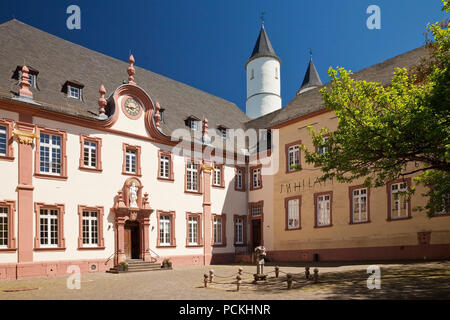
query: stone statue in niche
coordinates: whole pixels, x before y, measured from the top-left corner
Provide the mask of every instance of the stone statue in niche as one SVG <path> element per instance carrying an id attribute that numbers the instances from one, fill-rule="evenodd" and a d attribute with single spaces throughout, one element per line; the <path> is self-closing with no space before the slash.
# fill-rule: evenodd
<path id="1" fill-rule="evenodd" d="M 136 187 L 136 183 L 133 181 L 129 189 L 129 193 L 130 207 L 133 208 L 138 208 L 137 202 L 138 196 L 138 187 Z"/>

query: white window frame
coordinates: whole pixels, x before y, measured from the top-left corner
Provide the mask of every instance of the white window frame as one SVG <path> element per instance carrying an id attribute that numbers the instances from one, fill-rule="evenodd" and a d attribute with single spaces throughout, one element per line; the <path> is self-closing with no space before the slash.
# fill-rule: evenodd
<path id="1" fill-rule="evenodd" d="M 0 249 L 7 249 L 9 246 L 9 232 L 11 232 L 11 230 L 9 230 L 9 222 L 10 224 L 9 218 L 10 220 L 9 213 L 9 208 L 7 207 L 1 206 L 0 209 L 0 221 L 1 219 L 0 228 L 0 240 L 2 240 L 3 244 L 0 244 Z"/>
<path id="2" fill-rule="evenodd" d="M 257 188 L 261 187 L 261 177 L 260 179 L 261 173 L 261 169 L 259 168 L 254 168 L 256 169 L 252 169 L 252 184 L 253 188 Z"/>
<path id="3" fill-rule="evenodd" d="M 287 225 L 287 229 L 298 229 L 300 226 L 300 200 L 301 199 L 297 198 L 296 199 L 292 199 L 288 200 L 287 205 L 288 215 L 287 220 L 288 224 Z"/>
<path id="4" fill-rule="evenodd" d="M 98 247 L 99 243 L 99 211 L 83 210 L 82 215 L 82 247 Z M 84 216 L 86 212 L 89 216 Z M 87 233 L 87 238 L 85 237 L 85 233 Z M 87 226 L 87 231 L 84 227 Z M 84 241 L 87 240 L 87 242 Z"/>
<path id="5" fill-rule="evenodd" d="M 298 166 L 300 163 L 300 149 L 298 145 L 293 145 L 295 146 L 290 146 L 288 149 L 288 171 L 292 172 L 293 171 L 297 171 L 297 169 L 295 168 L 291 168 L 292 165 L 294 165 Z"/>
<path id="6" fill-rule="evenodd" d="M 125 155 L 125 172 L 127 173 L 136 174 L 137 172 L 137 150 L 129 148 L 126 148 Z M 134 166 L 134 171 L 133 169 Z"/>
<path id="7" fill-rule="evenodd" d="M 322 155 L 326 153 L 327 151 L 328 153 L 328 147 L 321 147 L 323 148 L 318 148 L 317 154 L 318 153 L 320 155 Z M 328 137 L 323 137 L 323 141 L 325 142 L 328 141 Z"/>
<path id="8" fill-rule="evenodd" d="M 223 229 L 222 221 L 223 223 L 222 217 L 214 216 L 213 223 L 213 235 L 214 243 L 215 245 L 219 245 L 223 244 L 223 240 L 222 233 Z"/>
<path id="9" fill-rule="evenodd" d="M 259 202 L 258 204 L 253 204 L 251 207 L 251 213 L 252 217 L 260 217 L 262 212 L 262 206 Z M 255 210 L 255 208 L 258 208 L 258 210 Z"/>
<path id="10" fill-rule="evenodd" d="M 45 248 L 57 248 L 59 245 L 59 209 L 53 209 L 41 208 L 40 210 L 39 223 L 40 247 Z M 52 230 L 51 226 L 56 226 L 56 231 Z M 52 239 L 56 239 L 56 243 L 51 243 Z M 52 237 L 52 231 L 54 235 L 56 232 L 56 237 Z M 43 226 L 46 226 L 46 230 L 43 230 Z M 42 224 L 44 220 L 47 224 Z M 48 241 L 43 242 L 45 238 Z M 45 234 L 45 237 L 42 236 Z"/>
<path id="11" fill-rule="evenodd" d="M 216 186 L 221 186 L 222 172 L 222 166 L 218 165 L 216 165 L 214 166 L 213 179 L 213 185 Z"/>
<path id="12" fill-rule="evenodd" d="M 62 175 L 63 161 L 62 147 L 63 139 L 60 135 L 56 135 L 48 133 L 42 132 L 40 135 L 39 166 L 40 170 L 39 172 L 51 175 L 60 176 Z M 46 166 L 42 166 L 43 162 L 43 158 L 48 151 L 48 172 L 45 167 Z M 48 142 L 43 142 L 43 139 L 48 135 Z M 58 159 L 58 151 L 59 153 L 59 167 L 57 161 Z M 56 172 L 52 171 L 56 168 Z M 55 168 L 52 167 L 55 165 Z M 52 138 L 56 138 L 55 140 Z M 57 143 L 59 140 L 59 144 Z"/>
<path id="13" fill-rule="evenodd" d="M 74 86 L 68 85 L 68 97 L 78 100 L 81 100 L 81 93 L 82 89 Z"/>
<path id="14" fill-rule="evenodd" d="M 368 189 L 366 188 L 360 188 L 356 189 L 352 189 L 352 200 L 351 204 L 352 208 L 352 222 L 355 223 L 367 222 L 368 220 Z M 365 212 L 366 218 L 362 220 L 362 214 L 363 202 L 365 205 Z M 358 218 L 359 219 L 355 219 L 355 214 L 357 214 Z M 355 208 L 355 199 L 357 204 L 357 208 Z"/>
<path id="15" fill-rule="evenodd" d="M 169 246 L 171 245 L 172 229 L 172 217 L 171 215 L 161 214 L 159 218 L 159 245 L 162 246 Z"/>
<path id="16" fill-rule="evenodd" d="M 242 169 L 237 169 L 236 172 L 236 189 L 241 190 L 243 189 L 243 174 Z"/>
<path id="17" fill-rule="evenodd" d="M 85 140 L 84 143 L 84 147 L 83 145 L 84 151 L 83 164 L 85 168 L 97 168 L 97 155 L 98 143 L 94 141 Z M 94 165 L 91 164 L 94 163 Z"/>
<path id="18" fill-rule="evenodd" d="M 394 199 L 395 195 L 399 194 L 400 193 L 407 192 L 408 186 L 407 182 L 397 182 L 399 183 L 394 183 L 390 185 L 390 211 L 389 213 L 390 219 L 394 220 L 407 218 L 409 215 L 409 205 L 408 200 L 406 194 L 401 195 L 398 195 L 398 199 Z M 401 216 L 401 205 L 402 205 L 401 201 L 404 196 L 404 200 L 405 208 L 405 216 Z M 394 217 L 392 214 L 394 210 L 394 204 L 398 205 L 397 206 L 397 210 L 398 216 Z"/>
<path id="19" fill-rule="evenodd" d="M 236 218 L 235 221 L 235 244 L 243 244 L 244 242 L 244 222 L 243 218 Z"/>
<path id="20" fill-rule="evenodd" d="M 188 245 L 199 245 L 199 217 L 195 216 L 189 216 L 188 221 Z"/>
<path id="21" fill-rule="evenodd" d="M 200 121 L 194 120 L 190 120 L 189 123 L 190 121 L 189 125 L 190 123 L 190 129 L 194 131 L 198 131 L 198 125 L 199 127 L 198 122 Z"/>
<path id="22" fill-rule="evenodd" d="M 323 194 L 325 195 L 320 195 L 316 196 L 317 205 L 316 206 L 316 220 L 317 226 L 321 227 L 322 226 L 327 226 L 331 225 L 331 195 L 329 194 Z"/>
<path id="23" fill-rule="evenodd" d="M 186 179 L 186 190 L 192 192 L 198 192 L 199 190 L 199 181 L 198 164 L 194 162 L 188 162 L 186 166 L 187 166 L 186 171 L 187 176 Z"/>
<path id="24" fill-rule="evenodd" d="M 161 154 L 160 157 L 160 178 L 169 179 L 170 179 L 170 156 L 168 155 Z"/>
<path id="25" fill-rule="evenodd" d="M 227 128 L 221 127 L 217 129 L 219 135 L 224 139 L 226 139 L 228 135 L 228 131 Z"/>
<path id="26" fill-rule="evenodd" d="M 5 145 L 4 146 L 5 152 L 0 152 L 0 156 L 6 156 L 8 152 L 8 127 L 3 125 L 0 125 L 0 134 L 5 136 L 4 141 L 3 143 L 3 138 L 0 138 L 0 143 Z"/>

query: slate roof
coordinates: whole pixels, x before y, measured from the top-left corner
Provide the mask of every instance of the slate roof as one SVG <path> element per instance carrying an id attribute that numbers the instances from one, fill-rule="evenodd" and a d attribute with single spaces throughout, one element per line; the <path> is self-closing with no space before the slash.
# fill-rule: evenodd
<path id="1" fill-rule="evenodd" d="M 311 57 L 305 74 L 304 79 L 297 93 L 298 94 L 303 89 L 305 89 L 309 87 L 317 86 L 321 86 L 322 82 L 313 62 Z"/>
<path id="2" fill-rule="evenodd" d="M 269 128 L 310 113 L 323 109 L 323 102 L 319 90 L 325 86 L 323 85 L 298 95 L 283 108 L 247 122 L 245 128 Z M 423 46 L 410 51 L 364 69 L 354 73 L 353 77 L 359 80 L 374 81 L 379 82 L 384 85 L 388 85 L 390 83 L 393 73 L 395 67 L 403 67 L 408 68 L 419 63 L 422 57 L 426 56 L 428 53 L 426 46 Z"/>
<path id="3" fill-rule="evenodd" d="M 30 69 L 38 71 L 37 82 L 39 88 L 32 89 L 34 100 L 42 104 L 44 108 L 88 118 L 96 118 L 98 111 L 99 86 L 104 83 L 107 97 L 128 78 L 127 70 L 129 63 L 111 57 L 70 42 L 13 19 L 0 25 L 0 42 L 3 46 L 0 50 L 0 96 L 10 98 L 19 92 L 19 88 L 16 69 L 25 63 Z M 185 127 L 184 120 L 193 114 L 200 119 L 208 118 L 210 129 L 221 125 L 231 128 L 243 128 L 245 122 L 249 119 L 235 104 L 218 97 L 166 77 L 141 68 L 135 65 L 136 72 L 135 79 L 136 84 L 145 90 L 154 102 L 158 101 L 164 110 L 164 121 L 161 126 L 164 133 L 169 134 L 176 129 Z M 67 80 L 79 82 L 84 85 L 82 95 L 83 101 L 70 98 L 61 90 Z"/>
<path id="4" fill-rule="evenodd" d="M 277 56 L 272 46 L 264 27 L 264 25 L 262 25 L 259 35 L 256 42 L 252 53 L 249 59 L 246 63 L 246 66 L 251 61 L 257 58 L 262 57 L 272 57 L 277 59 L 281 64 L 281 59 Z"/>

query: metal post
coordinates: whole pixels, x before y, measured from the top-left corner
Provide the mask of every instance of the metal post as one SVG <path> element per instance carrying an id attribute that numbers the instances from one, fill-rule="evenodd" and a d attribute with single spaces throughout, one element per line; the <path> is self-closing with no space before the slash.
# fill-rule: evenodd
<path id="1" fill-rule="evenodd" d="M 292 285 L 293 279 L 292 281 L 292 276 L 291 274 L 287 274 L 287 288 L 288 290 L 292 289 Z"/>
<path id="2" fill-rule="evenodd" d="M 209 282 L 212 283 L 214 278 L 214 270 L 211 269 L 209 272 Z"/>
<path id="3" fill-rule="evenodd" d="M 317 283 L 318 282 L 319 274 L 318 275 L 319 271 L 316 267 L 314 270 L 314 283 Z"/>
<path id="4" fill-rule="evenodd" d="M 237 284 L 237 291 L 239 291 L 241 283 L 242 283 L 241 278 L 241 276 L 239 275 L 236 276 Z"/>
<path id="5" fill-rule="evenodd" d="M 275 277 L 278 278 L 279 276 L 279 267 L 277 266 L 275 266 Z"/>
<path id="6" fill-rule="evenodd" d="M 208 274 L 204 274 L 204 287 L 206 288 L 207 287 L 208 279 Z"/>
<path id="7" fill-rule="evenodd" d="M 311 267 L 307 266 L 305 268 L 305 277 L 308 281 L 310 278 L 310 268 Z"/>

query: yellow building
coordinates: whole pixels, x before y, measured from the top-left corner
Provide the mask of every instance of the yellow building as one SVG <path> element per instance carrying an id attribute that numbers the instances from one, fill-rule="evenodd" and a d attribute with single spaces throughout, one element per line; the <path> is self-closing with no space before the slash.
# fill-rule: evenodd
<path id="1" fill-rule="evenodd" d="M 276 174 L 265 178 L 274 185 L 270 188 L 263 179 L 263 190 L 268 190 L 258 197 L 273 199 L 263 208 L 264 216 L 264 244 L 268 249 L 268 258 L 275 261 L 316 261 L 423 259 L 441 259 L 450 257 L 450 215 L 444 213 L 430 219 L 425 212 L 415 211 L 416 206 L 425 204 L 426 200 L 422 195 L 425 187 L 418 185 L 414 196 L 409 200 L 397 193 L 410 184 L 414 184 L 413 176 L 404 179 L 390 182 L 385 187 L 365 188 L 360 180 L 346 185 L 335 181 L 319 182 L 317 178 L 322 174 L 320 168 L 306 163 L 303 152 L 297 146 L 302 143 L 309 149 L 314 148 L 307 126 L 318 130 L 324 127 L 334 131 L 337 127 L 338 120 L 334 113 L 324 109 L 319 91 L 322 85 L 311 59 L 305 79 L 295 98 L 284 108 L 250 122 L 251 127 L 265 127 L 277 132 L 278 145 L 273 141 L 271 160 L 280 164 Z M 418 62 L 420 57 L 426 54 L 425 49 L 422 47 L 363 70 L 355 74 L 356 78 L 388 84 L 395 67 L 407 67 Z M 250 202 L 255 203 L 259 199 L 250 193 Z"/>

